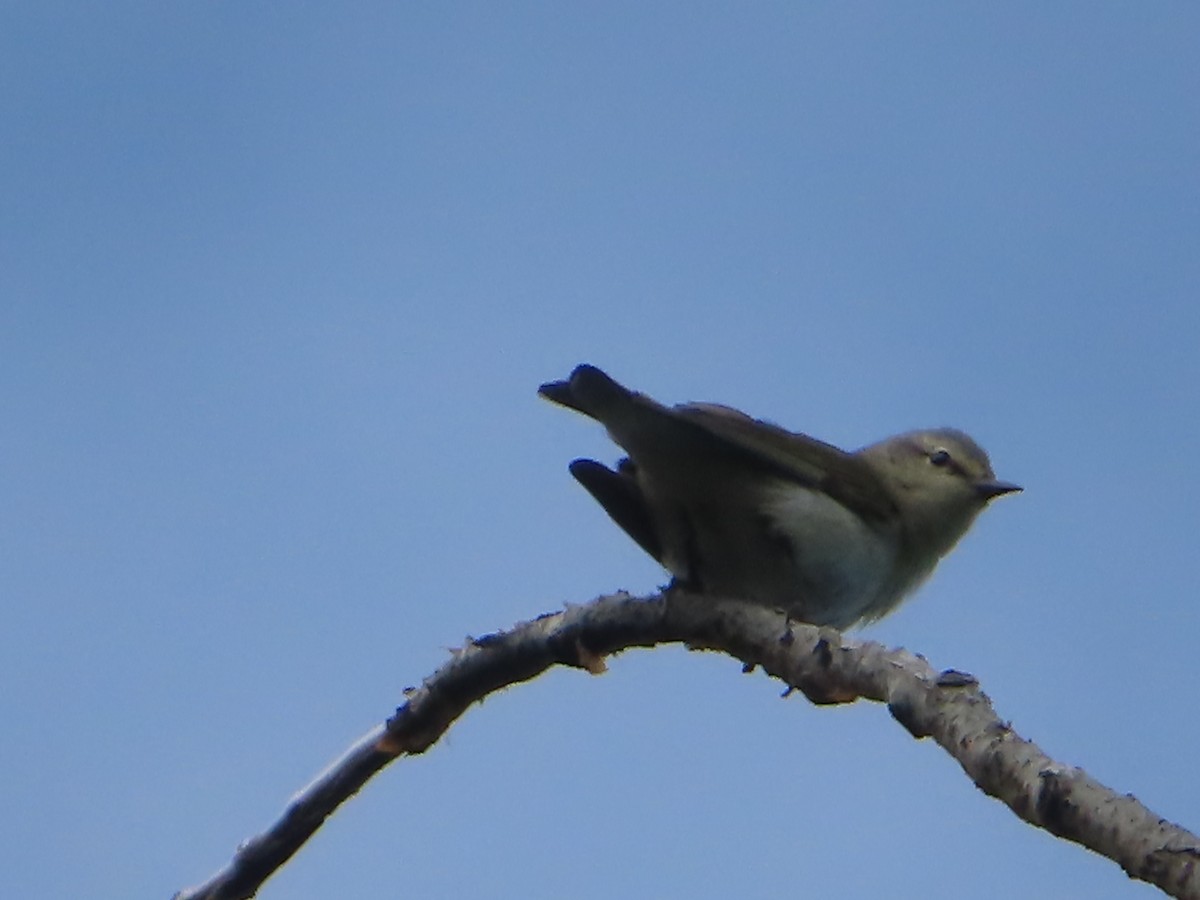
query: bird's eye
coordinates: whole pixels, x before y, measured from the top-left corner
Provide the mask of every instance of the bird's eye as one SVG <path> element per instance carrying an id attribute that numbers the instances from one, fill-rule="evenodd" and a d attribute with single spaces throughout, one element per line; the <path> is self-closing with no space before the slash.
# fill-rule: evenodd
<path id="1" fill-rule="evenodd" d="M 929 457 L 930 463 L 939 467 L 947 465 L 951 459 L 950 453 L 944 448 L 937 448 L 930 452 Z"/>

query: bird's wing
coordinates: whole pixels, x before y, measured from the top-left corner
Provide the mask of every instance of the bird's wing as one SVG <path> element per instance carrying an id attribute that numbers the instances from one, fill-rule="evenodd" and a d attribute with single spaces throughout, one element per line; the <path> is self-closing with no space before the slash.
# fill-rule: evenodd
<path id="1" fill-rule="evenodd" d="M 789 431 L 772 423 L 756 419 L 735 409 L 717 404 L 695 403 L 675 407 L 667 411 L 691 423 L 746 461 L 770 469 L 778 476 L 821 491 L 864 518 L 875 520 L 887 520 L 896 513 L 891 494 L 870 466 L 839 448 L 805 435 Z"/>
<path id="2" fill-rule="evenodd" d="M 667 408 L 647 396 L 626 389 L 598 368 L 586 364 L 577 366 L 568 379 L 541 385 L 540 395 L 603 422 L 613 439 L 636 460 L 655 456 L 683 461 L 708 457 L 730 459 L 823 492 L 868 520 L 885 521 L 896 515 L 892 496 L 870 465 L 829 444 L 753 418 L 737 410 L 717 404 L 695 403 Z"/>

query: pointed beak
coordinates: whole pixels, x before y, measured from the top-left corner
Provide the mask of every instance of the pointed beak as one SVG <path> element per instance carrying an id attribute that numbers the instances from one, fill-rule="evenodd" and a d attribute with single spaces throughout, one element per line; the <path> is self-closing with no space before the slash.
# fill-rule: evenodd
<path id="1" fill-rule="evenodd" d="M 981 498 L 988 501 L 1005 494 L 1017 492 L 1021 492 L 1024 489 L 1020 486 L 1010 482 L 995 480 L 976 482 L 975 488 Z"/>

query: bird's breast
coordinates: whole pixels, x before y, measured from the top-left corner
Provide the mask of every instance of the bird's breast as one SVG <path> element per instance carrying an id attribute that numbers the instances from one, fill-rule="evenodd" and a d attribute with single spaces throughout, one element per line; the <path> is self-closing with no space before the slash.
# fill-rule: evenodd
<path id="1" fill-rule="evenodd" d="M 788 482 L 774 482 L 764 489 L 761 500 L 767 529 L 790 553 L 792 607 L 807 620 L 844 628 L 861 618 L 880 614 L 897 601 L 893 587 L 896 558 L 900 541 L 898 533 L 871 524 L 823 492 Z"/>

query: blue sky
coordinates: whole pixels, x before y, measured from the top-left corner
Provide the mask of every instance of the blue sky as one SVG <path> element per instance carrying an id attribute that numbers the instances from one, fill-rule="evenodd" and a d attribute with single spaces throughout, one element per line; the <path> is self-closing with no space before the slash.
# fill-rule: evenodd
<path id="1" fill-rule="evenodd" d="M 568 477 L 572 457 L 616 458 L 599 427 L 537 399 L 535 387 L 586 360 L 664 401 L 719 400 L 849 448 L 910 427 L 954 425 L 972 433 L 1025 494 L 996 503 L 918 597 L 863 634 L 974 674 L 1020 733 L 1168 818 L 1200 829 L 1195 687 L 1200 681 L 1198 578 L 1200 271 L 1200 13 L 1184 3 L 680 4 L 23 5 L 0 13 L 0 410 L 0 652 L 3 656 L 0 861 L 8 896 L 164 897 L 207 876 L 349 742 L 380 720 L 462 640 L 618 588 L 649 592 L 665 578 Z M 1101 859 L 1031 828 L 979 793 L 937 747 L 912 741 L 878 705 L 817 710 L 728 659 L 669 648 L 620 656 L 601 679 L 562 670 L 488 700 L 424 757 L 396 763 L 343 809 L 260 896 L 728 897 L 1029 895 L 1095 899 L 1158 896 Z"/>

